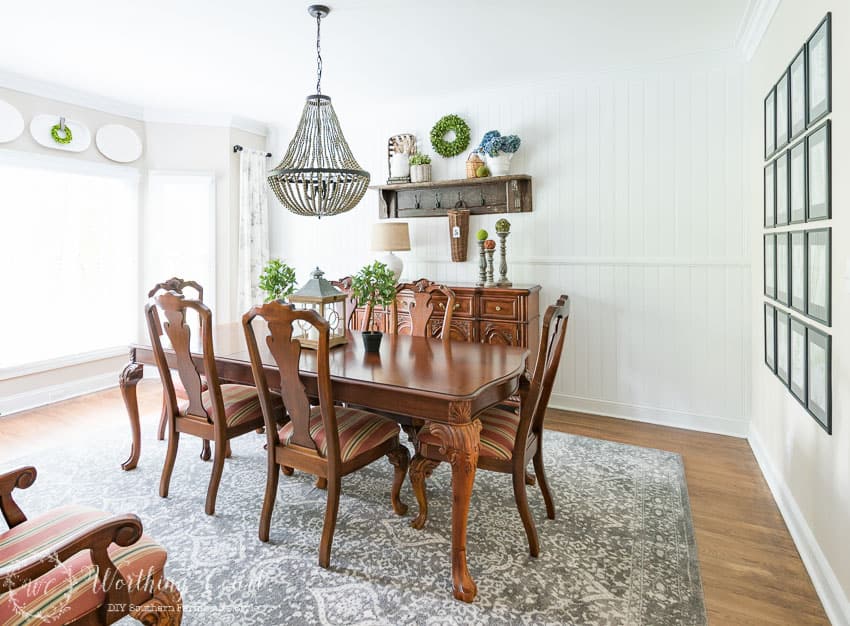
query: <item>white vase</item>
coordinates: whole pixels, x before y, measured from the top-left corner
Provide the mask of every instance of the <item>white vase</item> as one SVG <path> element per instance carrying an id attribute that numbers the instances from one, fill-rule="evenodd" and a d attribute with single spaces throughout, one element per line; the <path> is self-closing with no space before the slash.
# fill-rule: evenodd
<path id="1" fill-rule="evenodd" d="M 491 176 L 504 176 L 508 174 L 510 169 L 510 163 L 514 153 L 501 152 L 496 156 L 485 155 L 487 166 L 490 171 Z"/>
<path id="2" fill-rule="evenodd" d="M 392 178 L 401 178 L 408 177 L 410 173 L 409 156 L 404 153 L 395 153 L 390 158 L 390 172 Z"/>
<path id="3" fill-rule="evenodd" d="M 422 164 L 420 165 L 410 165 L 410 177 L 412 183 L 431 182 L 431 164 Z"/>

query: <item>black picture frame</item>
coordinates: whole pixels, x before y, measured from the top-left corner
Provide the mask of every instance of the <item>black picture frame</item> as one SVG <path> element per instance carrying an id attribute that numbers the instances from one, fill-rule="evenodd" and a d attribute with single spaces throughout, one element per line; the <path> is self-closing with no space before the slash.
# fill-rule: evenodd
<path id="1" fill-rule="evenodd" d="M 789 224 L 805 223 L 808 207 L 808 178 L 806 144 L 805 139 L 792 146 L 788 153 L 789 187 L 788 201 L 789 205 Z"/>
<path id="2" fill-rule="evenodd" d="M 817 221 L 831 218 L 832 201 L 831 186 L 831 120 L 827 120 L 824 124 L 813 130 L 806 138 L 807 204 L 807 221 Z"/>
<path id="3" fill-rule="evenodd" d="M 789 340 L 789 390 L 801 405 L 806 409 L 807 369 L 806 351 L 807 347 L 807 325 L 792 316 L 790 319 Z"/>
<path id="4" fill-rule="evenodd" d="M 767 229 L 776 226 L 776 216 L 775 171 L 775 162 L 773 160 L 764 167 L 764 212 L 765 218 L 764 225 Z"/>
<path id="5" fill-rule="evenodd" d="M 806 370 L 807 387 L 806 392 L 806 408 L 816 421 L 828 434 L 832 435 L 832 395 L 831 336 L 810 325 L 807 329 Z"/>
<path id="6" fill-rule="evenodd" d="M 776 372 L 775 349 L 775 308 L 771 305 L 765 302 L 764 327 L 765 365 L 774 373 Z"/>
<path id="7" fill-rule="evenodd" d="M 790 304 L 790 239 L 788 231 L 776 234 L 775 249 L 775 259 L 776 275 L 775 279 L 776 295 L 775 299 L 779 302 L 787 306 Z"/>
<path id="8" fill-rule="evenodd" d="M 776 151 L 776 130 L 775 126 L 776 118 L 776 113 L 775 88 L 772 88 L 764 100 L 764 133 L 765 137 L 764 146 L 764 157 L 767 161 Z"/>
<path id="9" fill-rule="evenodd" d="M 775 218 L 777 226 L 783 226 L 788 224 L 790 219 L 790 151 L 783 151 L 775 160 Z"/>
<path id="10" fill-rule="evenodd" d="M 831 12 L 828 12 L 812 33 L 806 43 L 807 104 L 807 123 L 808 127 L 815 125 L 818 121 L 831 112 L 832 49 L 831 44 Z"/>
<path id="11" fill-rule="evenodd" d="M 768 234 L 764 236 L 764 295 L 772 299 L 776 299 L 776 265 L 775 267 L 776 258 L 775 249 L 776 235 L 772 234 Z"/>
<path id="12" fill-rule="evenodd" d="M 808 99 L 807 65 L 806 56 L 807 46 L 804 44 L 798 52 L 788 69 L 789 79 L 789 106 L 790 140 L 792 141 L 799 137 L 807 129 L 808 109 L 807 103 Z"/>
<path id="13" fill-rule="evenodd" d="M 776 375 L 784 384 L 789 387 L 790 373 L 790 315 L 780 310 L 775 310 L 775 337 L 776 349 L 775 353 L 776 369 Z"/>
<path id="14" fill-rule="evenodd" d="M 781 77 L 774 88 L 775 95 L 776 111 L 775 125 L 776 129 L 775 134 L 775 146 L 776 150 L 780 150 L 788 145 L 790 137 L 790 79 L 788 69 Z"/>
<path id="15" fill-rule="evenodd" d="M 806 251 L 806 234 L 803 230 L 789 233 L 789 245 L 790 267 L 789 279 L 790 307 L 801 314 L 806 314 L 807 295 L 806 290 L 807 280 Z"/>
<path id="16" fill-rule="evenodd" d="M 806 313 L 809 317 L 831 327 L 831 227 L 807 231 L 806 236 L 806 282 L 807 286 Z M 813 276 L 818 271 L 821 275 Z M 821 248 L 820 252 L 816 248 Z"/>

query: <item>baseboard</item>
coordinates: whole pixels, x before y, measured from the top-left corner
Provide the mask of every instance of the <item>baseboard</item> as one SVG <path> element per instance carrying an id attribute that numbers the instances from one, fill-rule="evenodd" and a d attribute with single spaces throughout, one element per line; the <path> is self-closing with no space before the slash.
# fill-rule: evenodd
<path id="1" fill-rule="evenodd" d="M 116 373 L 110 372 L 63 383 L 39 388 L 6 397 L 0 399 L 0 417 L 32 409 L 52 403 L 114 387 L 118 384 Z"/>
<path id="2" fill-rule="evenodd" d="M 834 626 L 850 626 L 850 602 L 803 515 L 793 495 L 773 463 L 755 430 L 750 429 L 748 441 L 764 477 L 771 491 L 828 617 Z"/>
<path id="3" fill-rule="evenodd" d="M 630 420 L 672 427 L 737 437 L 746 439 L 748 432 L 748 424 L 746 420 L 699 414 L 617 402 L 570 395 L 553 393 L 548 407 Z"/>

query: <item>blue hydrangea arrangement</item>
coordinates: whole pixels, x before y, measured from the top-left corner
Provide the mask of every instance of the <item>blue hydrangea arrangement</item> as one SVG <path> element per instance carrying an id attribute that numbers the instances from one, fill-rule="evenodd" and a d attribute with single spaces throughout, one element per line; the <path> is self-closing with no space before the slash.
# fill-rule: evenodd
<path id="1" fill-rule="evenodd" d="M 486 133 L 482 139 L 477 151 L 488 155 L 494 157 L 503 152 L 508 153 L 515 153 L 520 146 L 521 142 L 520 138 L 516 135 L 510 135 L 502 136 L 500 132 L 496 130 L 491 130 Z"/>

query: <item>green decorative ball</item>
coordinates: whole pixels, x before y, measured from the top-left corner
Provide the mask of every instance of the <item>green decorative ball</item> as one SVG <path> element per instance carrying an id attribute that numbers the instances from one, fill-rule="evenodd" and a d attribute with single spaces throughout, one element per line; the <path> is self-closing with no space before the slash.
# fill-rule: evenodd
<path id="1" fill-rule="evenodd" d="M 502 218 L 497 221 L 495 225 L 495 229 L 497 233 L 505 233 L 510 232 L 510 226 L 511 226 L 509 221 L 503 218 Z"/>
<path id="2" fill-rule="evenodd" d="M 486 165 L 482 165 L 477 168 L 476 173 L 476 177 L 480 178 L 489 177 L 490 175 L 490 171 Z"/>
<path id="3" fill-rule="evenodd" d="M 65 145 L 70 143 L 72 141 L 73 137 L 71 129 L 66 125 L 64 130 L 64 135 L 60 135 L 63 131 L 60 129 L 60 125 L 58 124 L 51 127 L 51 135 L 53 139 L 56 143 Z"/>
<path id="4" fill-rule="evenodd" d="M 478 241 L 482 241 L 486 240 L 488 236 L 488 232 L 484 229 L 480 229 L 479 231 L 478 229 L 476 236 Z"/>
<path id="5" fill-rule="evenodd" d="M 450 114 L 441 118 L 434 126 L 431 131 L 430 136 L 431 143 L 433 148 L 436 153 L 444 157 L 448 158 L 456 156 L 466 150 L 469 144 L 470 138 L 470 129 L 467 123 L 457 115 Z M 446 141 L 444 136 L 451 131 L 455 131 L 455 139 L 450 142 Z"/>

